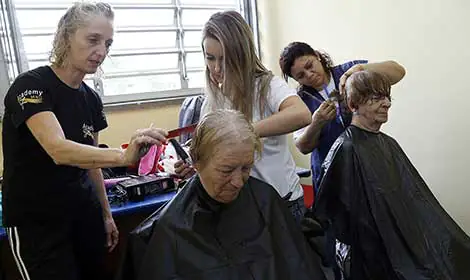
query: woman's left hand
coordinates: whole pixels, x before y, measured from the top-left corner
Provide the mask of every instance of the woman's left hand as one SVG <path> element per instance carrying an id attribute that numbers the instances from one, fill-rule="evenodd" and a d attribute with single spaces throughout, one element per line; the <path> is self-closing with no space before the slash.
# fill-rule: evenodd
<path id="1" fill-rule="evenodd" d="M 345 94 L 345 87 L 346 81 L 349 77 L 351 75 L 356 72 L 360 71 L 365 70 L 364 64 L 356 64 L 348 70 L 340 77 L 339 86 L 340 94 L 343 95 Z"/>
<path id="2" fill-rule="evenodd" d="M 105 217 L 104 221 L 105 225 L 106 237 L 106 247 L 108 247 L 110 253 L 114 248 L 115 248 L 118 243 L 119 239 L 119 233 L 113 218 L 111 217 Z"/>

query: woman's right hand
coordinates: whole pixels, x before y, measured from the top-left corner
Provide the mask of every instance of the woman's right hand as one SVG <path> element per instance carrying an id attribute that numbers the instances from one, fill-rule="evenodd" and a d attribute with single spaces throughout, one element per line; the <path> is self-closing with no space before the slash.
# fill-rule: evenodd
<path id="1" fill-rule="evenodd" d="M 166 143 L 167 132 L 162 129 L 156 128 L 146 128 L 137 130 L 130 139 L 129 144 L 124 153 L 124 164 L 127 166 L 131 165 L 137 162 L 145 153 L 141 153 L 141 149 L 147 149 L 153 145 L 161 145 L 162 143 Z"/>
<path id="2" fill-rule="evenodd" d="M 178 177 L 183 179 L 185 180 L 193 176 L 196 172 L 194 168 L 182 160 L 178 160 L 174 165 L 175 173 Z"/>
<path id="3" fill-rule="evenodd" d="M 312 121 L 318 123 L 325 123 L 329 121 L 334 119 L 336 116 L 336 106 L 334 102 L 330 100 L 326 100 L 328 101 L 324 101 L 314 113 L 312 117 Z"/>

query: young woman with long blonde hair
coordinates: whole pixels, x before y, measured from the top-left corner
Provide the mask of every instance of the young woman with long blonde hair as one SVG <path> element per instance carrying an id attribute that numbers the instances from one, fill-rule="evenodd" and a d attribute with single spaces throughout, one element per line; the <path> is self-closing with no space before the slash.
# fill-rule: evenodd
<path id="1" fill-rule="evenodd" d="M 292 132 L 307 125 L 311 122 L 311 115 L 308 109 L 297 95 L 295 89 L 291 89 L 284 80 L 273 75 L 261 62 L 257 55 L 252 32 L 249 26 L 240 14 L 234 11 L 227 11 L 214 14 L 205 25 L 203 31 L 202 45 L 206 66 L 206 99 L 202 107 L 202 114 L 218 109 L 234 109 L 240 111 L 254 125 L 255 131 L 263 140 L 263 151 L 251 171 L 251 175 L 270 184 L 276 189 L 280 196 L 285 198 L 295 218 L 299 221 L 303 215 L 305 210 L 303 203 L 303 191 L 300 184 L 300 179 L 296 174 L 294 161 L 289 149 L 287 135 Z M 179 162 L 176 169 L 177 173 L 187 177 L 193 173 L 192 168 Z M 230 162 L 227 161 L 226 176 L 239 171 L 230 168 Z"/>

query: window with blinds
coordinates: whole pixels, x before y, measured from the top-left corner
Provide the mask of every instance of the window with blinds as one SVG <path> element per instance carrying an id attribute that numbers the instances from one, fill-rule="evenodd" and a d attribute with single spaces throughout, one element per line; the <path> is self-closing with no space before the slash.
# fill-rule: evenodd
<path id="1" fill-rule="evenodd" d="M 114 25 L 115 29 L 114 41 L 108 57 L 103 64 L 99 75 L 87 76 L 85 81 L 100 93 L 105 104 L 111 104 L 181 97 L 201 93 L 201 89 L 204 85 L 204 59 L 201 48 L 201 31 L 204 24 L 214 12 L 226 10 L 236 10 L 246 17 L 248 22 L 252 22 L 247 11 L 250 2 L 242 0 L 110 0 L 106 1 L 113 6 L 115 13 Z M 47 64 L 57 23 L 68 7 L 75 1 L 67 0 L 50 0 L 46 1 L 28 0 L 13 0 L 20 37 L 23 55 L 29 69 Z"/>

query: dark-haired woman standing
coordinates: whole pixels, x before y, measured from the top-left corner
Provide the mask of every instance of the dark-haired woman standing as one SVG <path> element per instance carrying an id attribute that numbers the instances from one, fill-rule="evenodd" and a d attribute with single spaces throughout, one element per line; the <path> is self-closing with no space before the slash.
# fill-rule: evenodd
<path id="1" fill-rule="evenodd" d="M 341 91 L 346 78 L 355 72 L 362 70 L 371 70 L 383 74 L 394 84 L 400 81 L 405 76 L 405 68 L 393 61 L 370 63 L 366 60 L 355 60 L 338 65 L 334 65 L 329 55 L 313 49 L 310 45 L 302 42 L 293 42 L 284 48 L 280 56 L 280 67 L 286 80 L 290 77 L 297 81 L 300 85 L 298 94 L 309 108 L 312 114 L 312 122 L 306 127 L 295 132 L 294 137 L 297 148 L 304 154 L 311 153 L 311 164 L 314 187 L 318 188 L 321 165 L 332 145 L 337 138 L 350 123 L 351 118 L 338 109 L 338 104 L 331 100 L 330 95 L 334 90 Z"/>

